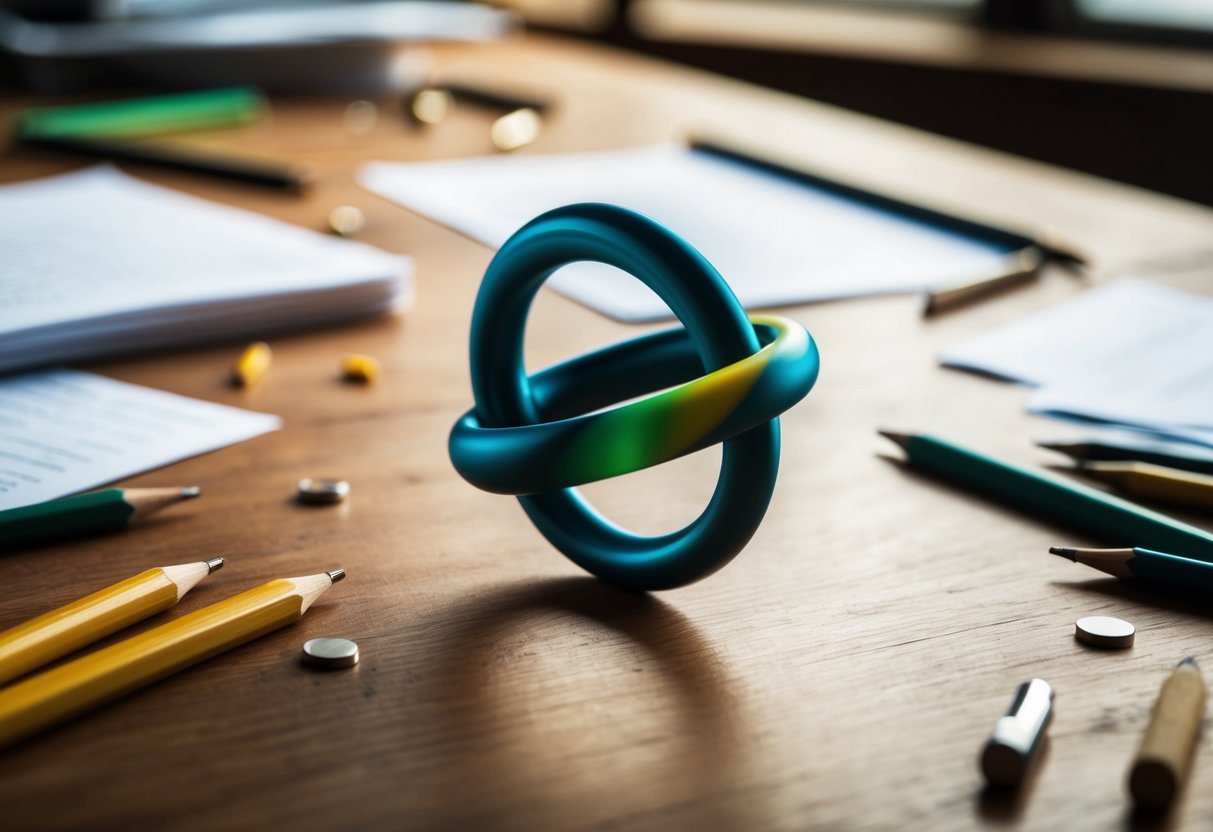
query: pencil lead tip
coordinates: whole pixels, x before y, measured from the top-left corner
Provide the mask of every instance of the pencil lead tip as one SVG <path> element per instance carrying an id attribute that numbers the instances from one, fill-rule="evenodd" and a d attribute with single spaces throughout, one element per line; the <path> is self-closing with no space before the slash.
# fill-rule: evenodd
<path id="1" fill-rule="evenodd" d="M 1066 547 L 1050 547 L 1049 552 L 1052 554 L 1067 558 L 1076 562 L 1077 549 Z"/>
<path id="2" fill-rule="evenodd" d="M 1178 667 L 1189 666 L 1199 670 L 1199 666 L 1194 656 L 1190 656 L 1185 658 L 1179 663 Z"/>
<path id="3" fill-rule="evenodd" d="M 877 432 L 882 436 L 890 440 L 904 449 L 910 438 L 910 434 L 894 431 L 888 429 L 878 428 Z"/>
<path id="4" fill-rule="evenodd" d="M 346 571 L 342 568 L 337 568 L 326 573 L 333 584 L 342 580 L 346 577 Z"/>
<path id="5" fill-rule="evenodd" d="M 182 487 L 180 491 L 180 496 L 184 499 L 191 499 L 200 496 L 201 492 L 201 488 L 198 486 L 191 486 L 187 487 Z"/>
<path id="6" fill-rule="evenodd" d="M 220 557 L 209 559 L 205 562 L 208 568 L 208 575 L 220 569 L 224 566 L 225 562 L 224 558 Z"/>

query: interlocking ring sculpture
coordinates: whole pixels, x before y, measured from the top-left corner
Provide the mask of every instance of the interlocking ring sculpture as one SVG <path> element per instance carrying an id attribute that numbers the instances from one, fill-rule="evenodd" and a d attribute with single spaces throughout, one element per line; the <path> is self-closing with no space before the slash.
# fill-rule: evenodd
<path id="1" fill-rule="evenodd" d="M 778 316 L 747 316 L 724 280 L 705 258 L 674 233 L 645 216 L 610 204 L 576 204 L 552 210 L 527 223 L 504 244 L 487 270 L 475 304 L 471 328 L 470 363 L 475 407 L 459 418 L 450 435 L 449 452 L 457 472 L 474 485 L 490 492 L 515 495 L 539 531 L 560 551 L 588 571 L 614 584 L 641 590 L 668 589 L 694 582 L 724 566 L 746 545 L 763 518 L 775 484 L 779 453 L 779 415 L 809 393 L 819 373 L 819 354 L 810 334 L 798 323 Z M 580 261 L 598 261 L 624 270 L 653 289 L 685 326 L 636 338 L 570 360 L 527 377 L 523 363 L 524 329 L 532 300 L 546 279 L 561 266 Z M 649 467 L 718 443 L 724 446 L 717 488 L 704 513 L 681 530 L 654 537 L 637 536 L 607 521 L 572 487 Z"/>

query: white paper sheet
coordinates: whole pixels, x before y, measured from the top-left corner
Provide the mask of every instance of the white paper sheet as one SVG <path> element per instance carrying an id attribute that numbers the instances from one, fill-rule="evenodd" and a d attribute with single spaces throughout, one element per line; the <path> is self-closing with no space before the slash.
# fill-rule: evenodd
<path id="1" fill-rule="evenodd" d="M 100 486 L 134 474 L 276 430 L 281 424 L 277 417 L 175 395 L 79 371 L 59 370 L 0 379 L 0 510 L 32 504 Z"/>
<path id="2" fill-rule="evenodd" d="M 202 200 L 137 180 L 106 164 L 74 173 L 0 187 L 0 372 L 41 364 L 57 364 L 139 349 L 264 333 L 387 311 L 409 294 L 411 261 L 365 245 L 325 235 L 254 213 Z"/>
<path id="3" fill-rule="evenodd" d="M 530 219 L 550 209 L 576 202 L 607 202 L 630 208 L 662 222 L 696 247 L 717 268 L 747 308 L 759 308 L 871 294 L 922 290 L 932 285 L 990 275 L 1003 269 L 1005 252 L 998 247 L 862 204 L 744 164 L 672 144 L 653 147 L 593 153 L 499 156 L 419 163 L 369 163 L 358 172 L 361 185 L 495 248 Z M 618 320 L 639 321 L 670 317 L 667 306 L 636 279 L 601 264 L 579 264 L 562 269 L 549 283 L 553 288 Z"/>
<path id="4" fill-rule="evenodd" d="M 1127 425 L 1213 444 L 1213 298 L 1196 296 L 1144 281 L 1125 279 L 1085 294 L 1076 299 L 991 332 L 943 352 L 939 360 L 948 366 L 990 373 L 1039 387 L 1027 400 L 1031 412 L 1066 415 Z"/>

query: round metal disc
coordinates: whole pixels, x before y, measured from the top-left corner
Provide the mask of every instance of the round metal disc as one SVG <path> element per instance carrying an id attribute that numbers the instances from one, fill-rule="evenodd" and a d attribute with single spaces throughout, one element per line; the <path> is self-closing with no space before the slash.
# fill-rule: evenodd
<path id="1" fill-rule="evenodd" d="M 360 660 L 358 644 L 350 640 L 339 638 L 315 638 L 306 642 L 303 647 L 304 658 L 306 662 L 315 666 L 329 668 L 340 668 L 353 666 Z"/>
<path id="2" fill-rule="evenodd" d="M 306 478 L 299 481 L 297 488 L 297 495 L 300 502 L 318 504 L 329 504 L 341 502 L 349 493 L 350 489 L 349 482 L 342 480 L 318 479 Z"/>
<path id="3" fill-rule="evenodd" d="M 1079 619 L 1076 623 L 1075 638 L 1087 644 L 1107 648 L 1126 648 L 1133 645 L 1135 634 L 1135 628 L 1131 623 L 1117 618 L 1105 616 L 1090 616 Z"/>

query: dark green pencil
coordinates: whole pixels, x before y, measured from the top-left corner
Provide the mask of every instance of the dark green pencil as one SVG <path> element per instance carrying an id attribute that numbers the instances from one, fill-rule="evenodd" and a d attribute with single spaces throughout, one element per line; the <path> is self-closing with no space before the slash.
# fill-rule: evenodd
<path id="1" fill-rule="evenodd" d="M 105 489 L 0 512 L 0 548 L 8 549 L 16 546 L 85 534 L 119 529 L 165 507 L 200 495 L 199 487 L 172 487 L 135 489 Z"/>
<path id="2" fill-rule="evenodd" d="M 1094 568 L 1113 576 L 1124 579 L 1138 579 L 1158 583 L 1163 583 L 1203 590 L 1213 590 L 1213 563 L 1141 548 L 1125 549 L 1089 549 L 1065 547 L 1050 547 L 1050 553 Z"/>
<path id="3" fill-rule="evenodd" d="M 904 449 L 909 462 L 915 467 L 1032 514 L 1121 545 L 1128 544 L 1177 553 L 1185 557 L 1213 562 L 1213 533 L 1098 490 L 1001 461 L 932 436 L 879 431 Z"/>

